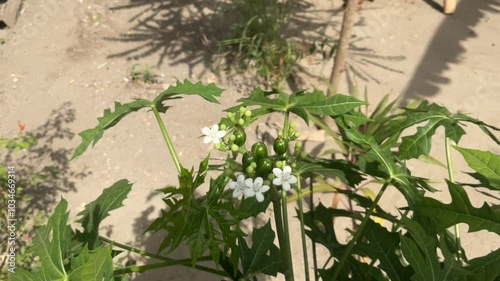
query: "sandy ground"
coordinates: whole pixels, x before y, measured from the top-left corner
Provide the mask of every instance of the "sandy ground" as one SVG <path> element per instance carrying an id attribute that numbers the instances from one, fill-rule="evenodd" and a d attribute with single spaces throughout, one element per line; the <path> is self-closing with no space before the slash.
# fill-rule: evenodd
<path id="1" fill-rule="evenodd" d="M 176 79 L 209 82 L 214 81 L 221 87 L 226 88 L 221 106 L 209 104 L 196 97 L 178 101 L 165 119 L 185 167 L 196 164 L 210 152 L 217 154 L 211 148 L 201 144 L 200 128 L 215 123 L 224 115 L 221 111 L 247 92 L 254 80 L 238 76 L 231 78 L 217 75 L 213 70 L 213 45 L 217 35 L 224 31 L 224 21 L 210 16 L 216 5 L 211 1 L 191 1 L 147 2 L 120 0 L 101 2 L 93 0 L 54 0 L 43 6 L 35 1 L 25 1 L 20 18 L 15 28 L 0 30 L 0 37 L 6 40 L 0 49 L 0 135 L 15 136 L 18 122 L 26 123 L 28 131 L 39 137 L 39 143 L 32 154 L 21 153 L 14 164 L 23 171 L 44 171 L 51 176 L 38 187 L 36 202 L 40 208 L 50 209 L 61 195 L 68 200 L 73 216 L 86 204 L 99 195 L 102 189 L 124 177 L 135 184 L 123 208 L 114 212 L 104 223 L 103 233 L 118 241 L 154 251 L 159 241 L 158 237 L 143 235 L 143 231 L 164 205 L 154 189 L 176 183 L 176 173 L 152 114 L 144 112 L 135 113 L 106 134 L 96 147 L 74 161 L 68 161 L 80 140 L 78 133 L 97 124 L 96 118 L 115 101 L 127 102 L 136 97 L 152 98 Z M 366 4 L 359 16 L 349 58 L 349 73 L 361 88 L 367 87 L 371 104 L 375 103 L 386 93 L 401 97 L 402 104 L 421 97 L 446 105 L 453 111 L 467 112 L 488 123 L 498 125 L 500 101 L 500 27 L 499 0 L 459 1 L 457 13 L 452 16 L 441 15 L 433 1 L 396 1 L 379 0 Z M 300 14 L 306 24 L 300 25 L 311 34 L 323 30 L 332 35 L 338 31 L 340 1 L 313 0 Z M 291 87 L 326 89 L 322 79 L 329 76 L 332 61 L 309 55 L 301 61 L 302 71 L 295 75 L 296 84 Z M 216 277 L 185 268 L 172 268 L 142 275 L 134 280 L 220 280 Z M 482 232 L 464 235 L 464 245 L 470 257 L 486 254 L 500 246 L 497 236 Z M 156 65 L 159 83 L 152 85 L 137 85 L 124 81 L 131 64 Z M 500 153 L 499 147 L 472 128 L 460 145 Z M 446 176 L 446 170 L 415 162 L 417 173 L 438 179 Z M 394 191 L 382 197 L 382 204 L 392 210 L 402 204 L 401 197 Z M 294 247 L 297 280 L 302 280 L 300 247 Z M 443 141 L 436 139 L 432 147 L 436 158 L 444 160 Z M 467 166 L 457 153 L 453 153 L 456 172 L 467 171 Z M 346 79 L 341 89 L 345 92 L 354 80 Z M 187 251 L 179 250 L 175 257 L 188 257 Z M 310 150 L 322 143 L 310 141 L 307 146 Z M 292 223 L 292 235 L 298 234 L 298 224 Z M 331 203 L 330 196 L 320 199 L 326 206 Z M 474 194 L 473 203 L 477 206 L 482 199 Z M 448 194 L 436 195 L 448 202 Z M 298 124 L 306 131 L 305 124 Z"/>

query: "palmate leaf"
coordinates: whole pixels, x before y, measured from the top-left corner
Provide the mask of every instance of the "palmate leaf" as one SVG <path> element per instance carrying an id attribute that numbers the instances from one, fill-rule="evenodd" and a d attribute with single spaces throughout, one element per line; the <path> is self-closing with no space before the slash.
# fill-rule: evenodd
<path id="1" fill-rule="evenodd" d="M 452 200 L 451 204 L 444 204 L 437 200 L 430 198 L 424 198 L 416 208 L 417 212 L 423 215 L 431 218 L 437 222 L 439 227 L 443 229 L 450 227 L 459 223 L 466 223 L 469 227 L 469 232 L 475 232 L 481 230 L 486 230 L 500 235 L 500 212 L 494 210 L 486 203 L 480 208 L 474 208 L 471 203 L 463 187 L 460 185 L 447 181 Z"/>
<path id="2" fill-rule="evenodd" d="M 416 134 L 410 136 L 406 136 L 402 138 L 402 142 L 399 147 L 399 151 L 398 155 L 402 160 L 406 159 L 417 158 L 421 155 L 429 155 L 431 149 L 432 141 L 432 137 L 440 123 L 431 120 L 424 126 L 417 128 Z"/>
<path id="3" fill-rule="evenodd" d="M 255 228 L 252 233 L 252 247 L 250 248 L 242 237 L 239 238 L 239 245 L 244 276 L 251 279 L 255 274 L 264 273 L 271 275 L 276 276 L 278 272 L 281 272 L 281 264 L 279 258 L 279 248 L 274 244 L 275 234 L 272 228 L 269 220 L 267 224 L 260 228 Z"/>
<path id="4" fill-rule="evenodd" d="M 237 249 L 236 237 L 244 235 L 237 225 L 237 212 L 231 202 L 224 202 L 223 198 L 226 194 L 223 189 L 227 184 L 227 179 L 223 174 L 210 182 L 210 189 L 206 196 L 195 197 L 196 187 L 195 183 L 203 180 L 194 178 L 194 171 L 182 168 L 179 178 L 179 188 L 169 187 L 160 190 L 167 196 L 163 199 L 167 206 L 166 210 L 161 210 L 161 215 L 146 230 L 153 231 L 165 230 L 166 235 L 159 247 L 158 253 L 166 250 L 168 254 L 175 250 L 183 243 L 187 244 L 191 253 L 192 265 L 196 264 L 198 260 L 206 251 L 210 251 L 211 257 L 218 265 L 219 259 L 227 260 L 221 249 L 232 249 L 233 254 Z M 202 172 L 197 175 L 204 177 L 206 173 Z M 200 163 L 200 169 L 204 169 L 205 165 Z M 231 259 L 232 263 L 236 261 Z M 232 265 L 236 267 L 237 263 Z"/>
<path id="5" fill-rule="evenodd" d="M 203 85 L 200 81 L 194 84 L 185 79 L 183 83 L 178 80 L 176 86 L 170 86 L 164 91 L 154 99 L 153 103 L 159 112 L 165 113 L 168 107 L 163 104 L 163 102 L 176 96 L 181 95 L 198 95 L 210 102 L 215 103 L 219 103 L 216 97 L 220 97 L 223 91 L 223 89 L 218 88 L 213 82 L 208 85 Z"/>
<path id="6" fill-rule="evenodd" d="M 143 99 L 139 99 L 132 102 L 124 104 L 118 103 L 120 102 L 115 102 L 115 110 L 112 112 L 110 108 L 104 110 L 103 116 L 98 118 L 99 124 L 94 128 L 83 131 L 78 134 L 82 137 L 82 141 L 78 147 L 76 148 L 72 158 L 73 159 L 83 154 L 92 143 L 93 147 L 101 138 L 106 130 L 114 126 L 121 120 L 126 116 L 131 113 L 152 105 L 151 101 Z"/>
<path id="7" fill-rule="evenodd" d="M 493 281 L 497 280 L 500 276 L 500 249 L 498 249 L 485 256 L 476 258 L 469 261 L 469 265 L 463 269 L 468 270 L 467 274 L 463 274 L 460 276 L 454 278 L 450 280 L 457 281 Z"/>
<path id="8" fill-rule="evenodd" d="M 258 88 L 252 92 L 249 97 L 240 99 L 241 105 L 237 106 L 259 106 L 270 111 L 277 111 L 284 112 L 288 111 L 296 114 L 300 117 L 307 123 L 310 121 L 307 113 L 318 115 L 328 115 L 335 116 L 346 113 L 366 103 L 351 96 L 349 96 L 338 94 L 328 98 L 320 90 L 315 90 L 311 93 L 307 93 L 302 91 L 289 95 L 279 90 L 275 89 L 269 92 L 266 92 Z M 237 107 L 233 107 L 227 111 L 233 110 Z M 270 97 L 276 94 L 276 97 L 272 98 Z"/>
<path id="9" fill-rule="evenodd" d="M 11 280 L 24 280 L 62 281 L 67 280 L 68 275 L 64 266 L 65 255 L 69 250 L 69 245 L 72 233 L 71 228 L 67 225 L 69 214 L 67 210 L 68 203 L 65 199 L 61 198 L 61 200 L 50 217 L 46 225 L 37 230 L 33 240 L 33 253 L 40 258 L 40 270 L 36 273 L 29 272 L 25 270 L 20 270 L 11 276 Z"/>
<path id="10" fill-rule="evenodd" d="M 109 212 L 123 206 L 122 202 L 126 199 L 128 194 L 131 190 L 132 184 L 128 182 L 128 180 L 123 179 L 118 181 L 111 186 L 103 190 L 102 194 L 95 200 L 85 206 L 84 210 L 77 214 L 82 217 L 76 221 L 81 223 L 84 230 L 83 234 L 79 232 L 76 235 L 78 240 L 87 243 L 90 250 L 92 250 L 97 247 L 99 243 L 98 236 L 99 225 L 105 218 L 109 216 Z"/>
<path id="11" fill-rule="evenodd" d="M 345 210 L 329 209 L 320 203 L 315 209 L 316 210 L 304 213 L 304 225 L 310 229 L 306 229 L 306 234 L 311 240 L 324 246 L 329 251 L 331 256 L 336 257 L 340 257 L 345 249 L 345 245 L 339 243 L 337 239 L 335 230 L 333 224 L 333 218 L 340 215 L 345 216 L 349 216 L 349 211 Z"/>
<path id="12" fill-rule="evenodd" d="M 489 187 L 493 187 L 500 191 L 500 155 L 497 155 L 490 152 L 472 149 L 470 149 L 454 146 L 455 149 L 460 152 L 470 167 L 484 177 L 489 185 Z"/>
<path id="13" fill-rule="evenodd" d="M 113 271 L 112 250 L 111 246 L 106 247 L 101 246 L 96 249 L 91 251 L 85 246 L 77 256 L 71 258 L 71 272 L 69 275 L 69 280 L 81 281 L 92 280 L 113 280 Z"/>
<path id="14" fill-rule="evenodd" d="M 410 278 L 414 273 L 413 268 L 403 266 L 396 252 L 399 248 L 400 238 L 398 234 L 389 232 L 387 229 L 376 223 L 371 220 L 369 220 L 366 225 L 363 233 L 367 243 L 357 243 L 356 248 L 361 252 L 365 253 L 370 259 L 379 261 L 380 263 L 378 267 L 384 271 L 385 271 L 390 280 L 396 280 L 405 281 L 410 280 Z"/>
<path id="15" fill-rule="evenodd" d="M 438 242 L 436 237 L 430 236 L 418 222 L 407 218 L 403 218 L 403 223 L 406 229 L 408 229 L 410 236 L 400 234 L 401 248 L 403 255 L 415 272 L 415 273 L 411 278 L 412 281 L 439 281 L 446 280 L 451 269 L 447 267 L 443 268 L 441 267 L 437 253 L 437 248 Z"/>

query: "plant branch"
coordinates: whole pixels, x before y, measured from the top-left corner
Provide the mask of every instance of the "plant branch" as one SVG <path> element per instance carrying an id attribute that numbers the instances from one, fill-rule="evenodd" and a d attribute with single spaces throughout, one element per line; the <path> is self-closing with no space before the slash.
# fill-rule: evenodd
<path id="1" fill-rule="evenodd" d="M 283 222 L 281 202 L 280 200 L 272 200 L 273 202 L 274 211 L 277 235 L 280 246 L 281 260 L 282 261 L 285 278 L 288 281 L 294 281 L 293 277 L 293 273 L 291 268 L 292 266 L 289 262 L 288 257 L 289 253 L 288 252 L 288 245 L 290 241 L 286 239 L 283 226 Z M 271 193 L 271 198 L 275 197 L 279 197 L 278 192 L 274 186 L 272 186 L 270 191 Z"/>
<path id="2" fill-rule="evenodd" d="M 340 260 L 338 265 L 336 266 L 334 271 L 332 280 L 335 281 L 339 275 L 348 258 L 351 254 L 353 248 L 358 239 L 361 237 L 363 230 L 375 209 L 379 201 L 386 189 L 389 184 L 388 180 L 384 184 L 369 208 L 366 213 L 358 229 L 354 234 L 353 238 L 349 242 L 346 250 L 343 254 Z"/>
<path id="3" fill-rule="evenodd" d="M 177 153 L 176 152 L 172 142 L 169 136 L 163 121 L 158 111 L 154 105 L 153 104 L 152 109 L 153 111 L 160 128 L 160 129 L 165 140 L 172 158 L 175 165 L 179 174 L 181 174 L 181 172 L 182 166 Z"/>
<path id="4" fill-rule="evenodd" d="M 289 228 L 288 220 L 287 201 L 287 192 L 284 190 L 282 190 L 282 199 L 283 219 L 283 223 L 285 238 L 287 242 L 286 247 L 287 245 L 287 252 L 288 264 L 290 265 L 291 279 L 294 280 L 293 267 L 292 255 L 291 250 Z"/>
<path id="5" fill-rule="evenodd" d="M 297 183 L 298 204 L 299 212 L 299 216 L 301 232 L 302 247 L 303 253 L 304 265 L 305 275 L 306 281 L 310 281 L 309 272 L 308 254 L 307 249 L 306 238 L 304 224 L 304 216 L 303 205 L 302 200 L 303 200 L 300 182 L 300 177 L 298 177 L 299 179 Z"/>
<path id="6" fill-rule="evenodd" d="M 451 156 L 450 147 L 450 139 L 447 137 L 445 137 L 445 144 L 446 156 L 449 179 L 452 183 L 455 183 L 454 174 Z M 460 234 L 460 230 L 458 224 L 454 225 L 454 230 L 456 239 L 457 255 L 457 260 L 460 261 L 462 260 L 461 241 Z"/>

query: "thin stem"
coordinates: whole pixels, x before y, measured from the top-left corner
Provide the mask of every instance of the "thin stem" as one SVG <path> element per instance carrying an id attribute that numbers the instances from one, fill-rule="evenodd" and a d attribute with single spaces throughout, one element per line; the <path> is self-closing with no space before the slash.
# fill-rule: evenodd
<path id="1" fill-rule="evenodd" d="M 452 162 L 450 150 L 450 139 L 447 137 L 445 137 L 445 144 L 446 156 L 448 172 L 450 182 L 454 183 L 455 182 Z M 458 261 L 461 261 L 462 257 L 461 245 L 460 230 L 458 224 L 456 224 L 455 226 L 454 224 L 454 229 L 456 240 L 457 253 L 457 257 L 456 257 Z"/>
<path id="2" fill-rule="evenodd" d="M 302 246 L 303 251 L 304 265 L 305 275 L 306 281 L 310 281 L 309 272 L 308 255 L 307 248 L 305 231 L 304 224 L 303 206 L 302 199 L 303 201 L 301 189 L 300 180 L 298 180 L 297 185 L 298 201 L 299 215 L 301 232 Z"/>
<path id="3" fill-rule="evenodd" d="M 289 139 L 289 134 L 288 136 L 289 130 L 289 113 L 287 110 L 285 113 L 284 123 L 283 132 L 283 138 L 288 141 Z"/>
<path id="4" fill-rule="evenodd" d="M 291 250 L 289 228 L 288 221 L 287 200 L 287 192 L 284 190 L 282 190 L 282 204 L 283 218 L 284 230 L 285 238 L 287 242 L 286 244 L 287 248 L 287 253 L 288 263 L 290 266 L 289 270 L 291 275 L 291 280 L 294 280 L 293 267 L 292 255 Z"/>
<path id="5" fill-rule="evenodd" d="M 168 261 L 157 263 L 139 266 L 133 266 L 115 270 L 114 270 L 112 275 L 117 276 L 129 273 L 140 272 L 144 272 L 149 270 L 178 265 L 186 265 L 190 267 L 191 259 L 185 259 L 179 260 Z M 226 277 L 228 276 L 225 272 L 221 271 L 215 269 L 202 266 L 195 265 L 194 268 L 202 270 L 217 275 Z"/>
<path id="6" fill-rule="evenodd" d="M 314 200 L 313 195 L 314 197 L 313 186 L 313 181 L 312 177 L 309 177 L 309 190 L 310 194 L 309 199 L 310 210 L 312 217 L 312 221 L 315 221 L 314 214 Z M 315 281 L 318 281 L 319 276 L 317 273 L 318 268 L 317 259 L 317 255 L 316 244 L 314 240 L 315 239 L 311 239 L 312 244 L 313 258 L 314 271 Z"/>
<path id="7" fill-rule="evenodd" d="M 281 259 L 282 261 L 285 278 L 288 281 L 293 281 L 293 274 L 291 271 L 291 264 L 289 264 L 287 254 L 288 256 L 288 250 L 289 239 L 287 242 L 285 235 L 283 227 L 283 221 L 282 214 L 281 201 L 277 200 L 273 200 L 273 204 L 275 217 L 276 229 L 280 247 Z M 270 191 L 272 193 L 276 193 L 274 197 L 279 196 L 277 191 L 273 185 Z M 271 194 L 271 198 L 273 198 L 273 194 Z"/>
<path id="8" fill-rule="evenodd" d="M 175 165 L 179 174 L 181 174 L 181 172 L 182 166 L 177 153 L 176 152 L 172 142 L 169 136 L 163 121 L 158 111 L 154 105 L 153 104 L 152 109 L 153 111 L 160 128 L 160 129 L 165 140 L 172 158 Z"/>
<path id="9" fill-rule="evenodd" d="M 355 233 L 353 237 L 349 242 L 346 250 L 343 254 L 340 260 L 338 265 L 334 271 L 332 280 L 335 281 L 340 273 L 348 258 L 351 254 L 352 249 L 357 241 L 361 236 L 365 226 L 370 218 L 384 192 L 389 184 L 389 182 L 385 182 L 381 189 L 376 196 L 370 207 L 367 211 L 359 227 Z"/>
<path id="10" fill-rule="evenodd" d="M 178 260 L 170 258 L 149 252 L 142 250 L 114 241 L 102 236 L 98 236 L 100 240 L 118 247 L 128 251 L 136 253 L 153 258 L 164 261 L 164 263 L 157 263 L 159 264 L 163 264 L 163 266 L 182 265 L 188 267 L 192 267 L 191 265 L 192 259 L 188 259 Z M 222 276 L 228 276 L 225 272 L 216 270 L 205 266 L 195 265 L 195 268 L 203 271 L 208 272 Z M 123 274 L 133 272 L 142 272 L 141 269 L 132 269 L 135 267 L 128 267 L 130 271 L 124 272 L 114 272 L 115 275 L 119 274 Z M 198 258 L 198 261 L 210 261 L 213 259 L 209 256 Z M 159 268 L 154 266 L 150 268 L 148 267 L 144 270 Z M 125 270 L 126 268 L 117 270 Z"/>

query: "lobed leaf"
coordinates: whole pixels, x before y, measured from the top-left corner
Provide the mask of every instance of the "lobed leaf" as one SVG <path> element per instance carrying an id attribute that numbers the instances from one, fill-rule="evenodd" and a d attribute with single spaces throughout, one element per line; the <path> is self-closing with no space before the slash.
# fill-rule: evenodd
<path id="1" fill-rule="evenodd" d="M 109 216 L 109 212 L 123 206 L 122 202 L 126 199 L 128 194 L 131 190 L 132 184 L 125 179 L 123 179 L 118 181 L 111 186 L 103 190 L 102 194 L 95 200 L 85 206 L 84 210 L 77 214 L 82 217 L 76 221 L 81 223 L 84 230 L 84 233 L 77 233 L 77 236 L 80 241 L 85 241 L 88 245 L 89 249 L 92 250 L 97 247 L 99 242 L 98 237 L 99 225 L 105 218 Z"/>
<path id="2" fill-rule="evenodd" d="M 437 200 L 430 198 L 424 198 L 416 208 L 416 212 L 432 218 L 437 221 L 439 227 L 444 229 L 460 223 L 466 223 L 469 227 L 469 232 L 475 232 L 481 230 L 486 230 L 500 235 L 500 212 L 494 210 L 487 204 L 485 202 L 481 208 L 474 208 L 471 203 L 463 187 L 460 185 L 447 181 L 452 200 L 451 204 L 444 204 Z"/>
<path id="3" fill-rule="evenodd" d="M 216 97 L 220 97 L 223 91 L 223 89 L 218 88 L 213 82 L 207 85 L 203 85 L 200 81 L 194 84 L 186 79 L 183 83 L 178 80 L 175 86 L 170 86 L 164 91 L 155 98 L 153 102 L 154 105 L 159 112 L 165 113 L 168 107 L 163 104 L 164 101 L 171 99 L 179 95 L 198 95 L 210 102 L 220 104 Z"/>
<path id="4" fill-rule="evenodd" d="M 114 126 L 121 120 L 126 116 L 131 113 L 152 105 L 151 101 L 143 99 L 139 99 L 132 102 L 124 104 L 118 103 L 120 102 L 115 102 L 115 111 L 112 112 L 110 108 L 104 110 L 103 116 L 98 118 L 99 124 L 95 127 L 91 129 L 88 129 L 78 134 L 82 137 L 82 141 L 78 147 L 76 148 L 72 158 L 73 159 L 83 154 L 92 143 L 93 147 L 102 137 L 105 131 L 110 128 Z"/>
<path id="5" fill-rule="evenodd" d="M 486 179 L 489 186 L 500 190 L 500 155 L 497 155 L 490 152 L 472 149 L 462 148 L 463 147 L 454 146 L 455 149 L 460 152 L 470 167 L 480 174 Z"/>

